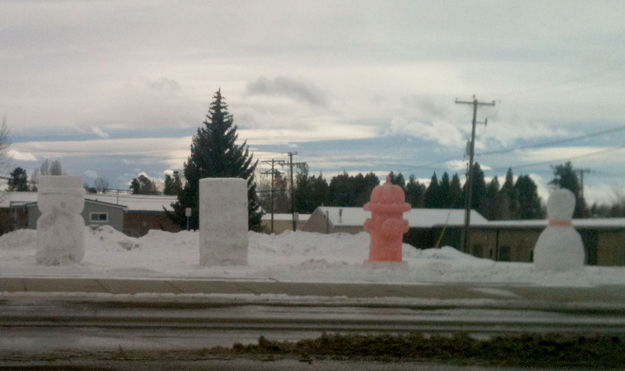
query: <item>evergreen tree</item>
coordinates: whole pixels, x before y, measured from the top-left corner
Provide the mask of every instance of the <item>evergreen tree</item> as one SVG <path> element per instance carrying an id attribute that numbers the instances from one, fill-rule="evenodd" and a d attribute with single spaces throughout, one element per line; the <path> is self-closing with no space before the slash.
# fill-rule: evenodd
<path id="1" fill-rule="evenodd" d="M 514 185 L 515 185 L 513 173 L 511 167 L 507 171 L 504 183 L 502 186 L 497 198 L 497 204 L 498 208 L 497 210 L 496 219 L 504 220 L 511 219 L 520 219 L 520 210 L 518 194 L 517 190 Z"/>
<path id="2" fill-rule="evenodd" d="M 527 175 L 523 175 L 518 177 L 515 187 L 519 198 L 520 219 L 540 219 L 543 217 L 540 199 L 537 192 L 537 187 L 534 181 Z"/>
<path id="3" fill-rule="evenodd" d="M 16 167 L 10 174 L 10 177 L 8 181 L 8 191 L 14 191 L 23 192 L 28 191 L 28 179 L 26 170 L 20 167 Z"/>
<path id="4" fill-rule="evenodd" d="M 178 195 L 182 188 L 182 185 L 179 171 L 173 171 L 173 176 L 167 174 L 165 175 L 164 184 L 163 194 L 168 195 Z"/>
<path id="5" fill-rule="evenodd" d="M 392 184 L 400 186 L 403 189 L 405 189 L 405 180 L 401 172 L 397 174 L 393 174 L 395 173 L 391 171 L 388 175 L 390 177 L 391 181 Z"/>
<path id="6" fill-rule="evenodd" d="M 422 184 L 417 181 L 414 175 L 411 175 L 408 182 L 405 187 L 406 197 L 406 202 L 410 204 L 414 208 L 421 208 L 424 204 L 424 200 L 426 189 L 425 185 Z"/>
<path id="7" fill-rule="evenodd" d="M 581 196 L 579 179 L 570 161 L 569 161 L 564 164 L 555 166 L 553 169 L 554 173 L 554 178 L 548 183 L 560 188 L 565 188 L 570 190 L 575 196 L 576 203 L 575 207 L 574 216 L 576 218 L 582 218 L 587 216 L 585 201 Z"/>
<path id="8" fill-rule="evenodd" d="M 449 176 L 447 172 L 444 172 L 439 183 L 438 197 L 440 201 L 440 207 L 445 208 L 451 208 L 452 204 L 450 201 L 450 190 L 451 186 Z"/>
<path id="9" fill-rule="evenodd" d="M 486 191 L 485 197 L 480 206 L 478 210 L 486 219 L 492 220 L 497 218 L 497 214 L 498 210 L 497 206 L 497 197 L 499 193 L 499 181 L 496 175 L 487 186 Z"/>
<path id="10" fill-rule="evenodd" d="M 472 182 L 472 186 L 471 209 L 478 209 L 483 201 L 486 195 L 486 185 L 483 171 L 481 169 L 480 165 L 476 162 L 473 166 Z M 467 184 L 465 183 L 464 189 L 465 197 L 467 197 Z"/>
<path id="11" fill-rule="evenodd" d="M 462 188 L 460 182 L 460 178 L 456 172 L 451 179 L 448 204 L 449 204 L 451 208 L 462 208 L 464 204 L 463 201 Z"/>
<path id="12" fill-rule="evenodd" d="M 329 185 L 329 190 L 330 204 L 333 206 L 353 206 L 354 202 L 354 198 L 349 175 L 345 172 L 342 174 L 340 174 L 332 178 Z"/>
<path id="13" fill-rule="evenodd" d="M 309 211 L 311 212 L 318 207 L 329 203 L 329 186 L 326 180 L 324 179 L 321 173 L 317 176 L 313 176 L 310 178 L 311 190 L 310 197 L 314 207 Z"/>
<path id="14" fill-rule="evenodd" d="M 351 200 L 350 206 L 363 206 L 368 200 L 369 195 L 367 195 L 367 191 L 366 186 L 365 179 L 362 173 L 359 173 L 355 176 L 349 176 L 349 183 L 352 191 Z"/>
<path id="15" fill-rule="evenodd" d="M 373 173 L 371 172 L 363 176 L 360 172 L 356 177 L 350 177 L 350 181 L 352 184 L 352 188 L 354 192 L 353 206 L 357 206 L 359 207 L 363 206 L 370 201 L 371 194 L 373 190 L 379 183 L 379 178 Z M 401 179 L 404 178 L 400 175 Z"/>
<path id="16" fill-rule="evenodd" d="M 248 198 L 248 227 L 257 231 L 260 227 L 262 213 L 258 201 L 254 173 L 257 163 L 249 152 L 246 142 L 240 145 L 235 144 L 238 137 L 237 126 L 233 124 L 233 119 L 227 108 L 225 100 L 218 89 L 214 96 L 207 115 L 202 127 L 198 128 L 197 133 L 193 136 L 190 155 L 184 166 L 184 174 L 187 182 L 178 195 L 178 201 L 172 205 L 174 212 L 168 215 L 181 226 L 186 226 L 185 208 L 189 206 L 192 210 L 190 221 L 191 228 L 197 229 L 199 224 L 199 180 L 208 177 L 239 177 L 247 180 Z"/>
<path id="17" fill-rule="evenodd" d="M 137 177 L 132 179 L 130 186 L 130 191 L 131 189 L 132 194 L 137 194 L 154 195 L 159 193 L 154 182 L 145 175 L 141 174 Z"/>
<path id="18" fill-rule="evenodd" d="M 434 172 L 431 178 L 430 184 L 428 186 L 425 193 L 424 204 L 424 208 L 440 208 L 441 204 L 439 196 L 439 184 L 436 172 Z"/>

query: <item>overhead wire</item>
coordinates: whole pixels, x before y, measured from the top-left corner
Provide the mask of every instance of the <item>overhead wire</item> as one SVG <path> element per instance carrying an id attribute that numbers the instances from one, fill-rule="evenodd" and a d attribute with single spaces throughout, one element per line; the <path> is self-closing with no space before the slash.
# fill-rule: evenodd
<path id="1" fill-rule="evenodd" d="M 512 166 L 508 166 L 504 168 L 493 168 L 492 171 L 498 171 L 505 170 L 509 168 L 516 169 L 535 166 L 549 164 L 556 162 L 569 161 L 575 159 L 583 158 L 616 151 L 625 149 L 625 146 L 621 147 L 614 147 L 581 155 L 574 156 L 570 156 L 565 158 L 555 159 L 545 161 L 516 165 Z"/>
<path id="2" fill-rule="evenodd" d="M 625 65 L 625 60 L 620 62 L 612 65 L 603 69 L 583 75 L 562 80 L 553 82 L 552 83 L 514 92 L 513 90 L 512 92 L 497 94 L 500 96 L 509 97 L 522 96 L 530 93 L 535 94 L 539 92 L 543 92 L 547 90 L 561 87 L 573 83 L 581 82 L 604 74 L 615 70 Z"/>
<path id="3" fill-rule="evenodd" d="M 548 146 L 556 144 L 560 144 L 582 139 L 590 138 L 612 133 L 620 131 L 625 131 L 625 126 L 620 126 L 613 128 L 604 130 L 590 133 L 584 135 L 573 137 L 557 140 L 552 141 L 520 146 L 514 147 L 504 148 L 497 150 L 476 153 L 476 156 L 481 156 L 494 154 L 498 154 L 510 152 L 518 150 Z"/>

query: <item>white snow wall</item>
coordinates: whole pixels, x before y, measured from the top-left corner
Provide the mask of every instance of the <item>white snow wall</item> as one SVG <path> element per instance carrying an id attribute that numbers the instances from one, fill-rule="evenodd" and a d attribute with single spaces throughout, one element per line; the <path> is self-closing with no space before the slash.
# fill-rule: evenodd
<path id="1" fill-rule="evenodd" d="M 78 176 L 40 176 L 38 188 L 38 205 L 41 215 L 37 221 L 37 244 L 36 259 L 37 263 L 47 265 L 62 265 L 80 262 L 84 256 L 84 220 L 80 213 L 84 208 L 84 192 L 82 178 Z"/>
<path id="2" fill-rule="evenodd" d="M 247 265 L 248 255 L 248 216 L 247 193 L 247 180 L 239 178 L 204 178 L 199 181 L 200 196 L 199 215 L 200 241 L 200 265 L 218 266 L 223 265 Z"/>

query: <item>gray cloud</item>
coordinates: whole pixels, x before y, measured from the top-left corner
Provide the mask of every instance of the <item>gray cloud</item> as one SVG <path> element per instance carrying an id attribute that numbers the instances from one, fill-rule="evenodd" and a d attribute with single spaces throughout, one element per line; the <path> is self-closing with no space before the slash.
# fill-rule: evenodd
<path id="1" fill-rule="evenodd" d="M 156 80 L 151 80 L 147 82 L 148 86 L 154 89 L 158 90 L 162 90 L 170 92 L 172 92 L 179 89 L 180 86 L 178 82 L 175 80 L 164 77 L 162 77 Z"/>
<path id="2" fill-rule="evenodd" d="M 310 104 L 310 105 L 326 107 L 328 103 L 325 92 L 311 83 L 298 79 L 282 76 L 278 76 L 273 79 L 269 79 L 265 77 L 261 77 L 247 85 L 247 93 L 253 95 L 262 95 L 281 96 L 290 98 Z"/>

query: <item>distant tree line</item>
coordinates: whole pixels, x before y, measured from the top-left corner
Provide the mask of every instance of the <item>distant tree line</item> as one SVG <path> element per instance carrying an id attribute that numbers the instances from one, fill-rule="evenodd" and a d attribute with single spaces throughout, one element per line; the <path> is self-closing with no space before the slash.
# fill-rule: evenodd
<path id="1" fill-rule="evenodd" d="M 472 207 L 491 220 L 506 219 L 535 219 L 542 218 L 544 214 L 534 181 L 527 175 L 520 175 L 515 181 L 511 168 L 507 172 L 505 180 L 501 187 L 497 177 L 486 183 L 481 166 L 476 163 L 473 169 Z M 374 173 L 350 175 L 345 172 L 331 178 L 329 182 L 320 174 L 316 176 L 309 174 L 308 168 L 304 168 L 297 174 L 294 195 L 295 210 L 300 213 L 310 213 L 322 205 L 332 206 L 361 207 L 368 202 L 374 187 L 380 184 L 379 179 Z M 467 193 L 466 186 L 462 186 L 458 173 L 451 176 L 446 172 L 439 178 L 435 171 L 427 186 L 417 180 L 414 175 L 410 175 L 407 182 L 402 174 L 390 172 L 389 176 L 393 184 L 400 186 L 405 192 L 407 202 L 414 208 L 463 208 Z M 289 212 L 288 191 L 278 197 L 274 194 L 274 202 L 279 197 L 280 203 L 274 205 L 274 212 Z M 261 195 L 261 204 L 266 205 L 271 195 L 267 192 Z M 261 185 L 262 190 L 266 189 L 266 185 Z M 273 177 L 281 181 L 282 177 Z"/>

